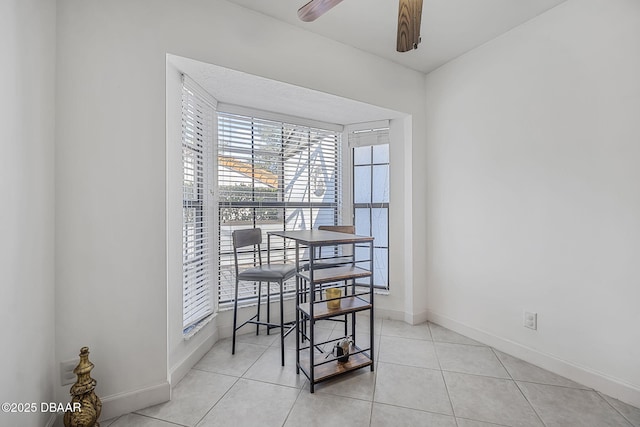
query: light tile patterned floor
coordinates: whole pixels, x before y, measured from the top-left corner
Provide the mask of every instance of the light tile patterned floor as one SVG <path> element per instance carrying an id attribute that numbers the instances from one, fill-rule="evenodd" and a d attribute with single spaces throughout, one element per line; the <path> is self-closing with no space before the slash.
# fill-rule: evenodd
<path id="1" fill-rule="evenodd" d="M 218 342 L 174 389 L 172 401 L 100 423 L 102 427 L 135 427 L 286 426 L 380 426 L 489 427 L 493 426 L 534 427 L 640 427 L 640 409 L 630 406 L 569 380 L 515 358 L 432 323 L 411 326 L 399 321 L 376 319 L 375 341 L 377 350 L 375 372 L 365 368 L 317 385 L 315 393 L 310 395 L 306 378 L 295 373 L 295 342 L 292 335 L 286 339 L 286 367 L 280 367 L 279 341 L 275 335 L 246 335 L 239 337 L 236 355 L 231 356 L 231 341 L 227 339 Z M 342 325 L 321 321 L 319 336 L 339 335 Z M 358 334 L 368 335 L 367 322 L 358 322 Z"/>

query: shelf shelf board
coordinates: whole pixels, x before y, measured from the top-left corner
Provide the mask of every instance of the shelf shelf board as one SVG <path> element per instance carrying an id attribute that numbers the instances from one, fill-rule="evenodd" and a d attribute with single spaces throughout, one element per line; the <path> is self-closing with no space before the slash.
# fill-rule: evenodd
<path id="1" fill-rule="evenodd" d="M 340 299 L 340 308 L 328 308 L 326 302 L 324 301 L 314 303 L 314 319 L 317 320 L 364 310 L 371 309 L 372 305 L 368 302 L 358 297 L 344 297 Z M 310 303 L 299 303 L 299 309 L 308 317 L 310 317 Z"/>
<path id="2" fill-rule="evenodd" d="M 353 266 L 338 266 L 340 267 L 335 267 L 316 269 L 314 270 L 313 281 L 316 284 L 320 284 L 340 281 L 366 277 L 371 276 L 371 271 Z M 305 280 L 311 281 L 310 275 L 310 271 L 303 271 L 298 274 Z"/>
<path id="3" fill-rule="evenodd" d="M 368 366 L 372 365 L 372 360 L 363 353 L 358 353 L 356 354 L 351 354 L 347 362 L 341 362 L 335 361 L 317 365 L 314 368 L 314 384 L 341 374 Z M 304 372 L 307 377 L 310 377 L 310 364 L 308 354 L 300 356 L 300 367 Z"/>

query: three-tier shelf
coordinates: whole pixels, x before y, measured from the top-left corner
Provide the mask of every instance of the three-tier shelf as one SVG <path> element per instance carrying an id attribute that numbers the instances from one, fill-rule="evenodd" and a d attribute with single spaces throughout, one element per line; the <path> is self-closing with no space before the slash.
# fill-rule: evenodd
<path id="1" fill-rule="evenodd" d="M 368 366 L 374 371 L 374 311 L 373 272 L 373 237 L 322 230 L 297 230 L 288 231 L 269 232 L 269 239 L 273 236 L 278 236 L 295 241 L 295 256 L 297 269 L 296 282 L 296 370 L 299 375 L 301 370 L 309 380 L 311 394 L 316 383 Z M 344 336 L 335 337 L 322 341 L 317 340 L 316 323 L 322 320 L 336 320 L 345 322 Z M 363 346 L 356 337 L 356 316 L 357 312 L 367 312 L 369 316 L 369 341 Z M 330 351 L 335 344 L 345 340 L 352 340 L 348 361 L 342 362 Z M 347 261 L 332 263 L 324 257 L 328 249 L 337 253 L 344 253 L 337 248 L 350 246 L 351 250 L 344 250 L 349 256 Z M 328 287 L 338 288 L 342 290 L 338 308 L 330 308 L 328 302 L 335 299 L 328 299 L 326 291 Z M 356 259 L 356 253 L 360 254 L 368 251 L 368 259 Z M 349 334 L 347 324 L 351 329 Z"/>

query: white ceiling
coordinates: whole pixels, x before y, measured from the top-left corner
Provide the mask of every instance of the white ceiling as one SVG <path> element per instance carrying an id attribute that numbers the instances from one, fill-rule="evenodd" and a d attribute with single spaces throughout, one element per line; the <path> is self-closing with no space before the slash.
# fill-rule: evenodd
<path id="1" fill-rule="evenodd" d="M 396 52 L 398 0 L 345 0 L 314 22 L 306 23 L 297 18 L 297 10 L 309 0 L 227 0 L 242 6 L 373 54 L 422 72 L 427 73 L 470 50 L 500 35 L 561 3 L 566 0 L 424 0 L 421 29 L 422 42 L 417 50 L 404 53 Z"/>
<path id="2" fill-rule="evenodd" d="M 426 73 L 566 0 L 423 0 L 422 42 L 417 50 L 400 54 L 395 49 L 398 0 L 345 0 L 313 23 L 304 23 L 297 18 L 297 9 L 309 0 L 227 0 L 237 4 L 401 64 L 413 69 Z M 190 76 L 221 102 L 330 123 L 342 125 L 402 117 L 406 114 L 321 92 L 190 59 L 169 55 L 167 59 L 180 70 Z"/>

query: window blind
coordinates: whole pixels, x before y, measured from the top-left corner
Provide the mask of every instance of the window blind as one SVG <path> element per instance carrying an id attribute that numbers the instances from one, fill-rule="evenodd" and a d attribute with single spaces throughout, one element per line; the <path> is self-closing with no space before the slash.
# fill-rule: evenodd
<path id="1" fill-rule="evenodd" d="M 348 135 L 349 148 L 357 147 L 378 145 L 385 144 L 389 144 L 389 127 L 383 128 L 363 129 L 351 131 Z"/>
<path id="2" fill-rule="evenodd" d="M 182 149 L 183 171 L 183 327 L 185 335 L 196 327 L 199 322 L 213 313 L 213 284 L 211 271 L 213 263 L 212 254 L 211 192 L 212 176 L 211 169 L 212 163 L 211 159 L 214 136 L 215 102 L 207 98 L 207 94 L 188 78 L 184 75 L 182 95 Z"/>
<path id="3" fill-rule="evenodd" d="M 334 130 L 321 129 L 246 115 L 218 112 L 219 267 L 219 300 L 221 304 L 232 301 L 235 283 L 233 252 L 231 233 L 236 229 L 260 227 L 263 231 L 263 262 L 267 259 L 267 231 L 310 229 L 322 225 L 338 225 L 341 199 L 340 150 L 340 133 Z M 292 243 L 279 238 L 273 238 L 270 255 L 272 262 L 294 262 L 295 255 Z M 239 300 L 251 301 L 257 294 L 256 284 L 241 281 L 239 291 Z M 254 258 L 248 250 L 239 257 L 240 269 L 253 266 Z M 292 290 L 296 284 L 293 280 L 285 285 L 285 290 Z"/>

